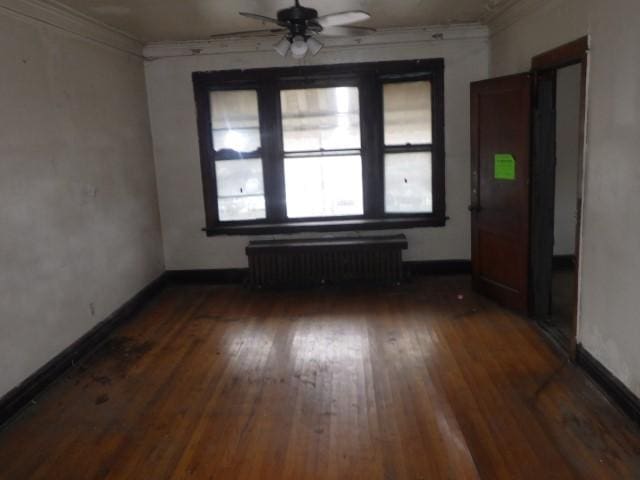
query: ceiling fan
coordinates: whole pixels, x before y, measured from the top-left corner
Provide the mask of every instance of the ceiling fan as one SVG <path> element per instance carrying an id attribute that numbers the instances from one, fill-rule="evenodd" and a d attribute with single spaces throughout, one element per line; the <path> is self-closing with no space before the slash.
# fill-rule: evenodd
<path id="1" fill-rule="evenodd" d="M 317 10 L 299 5 L 299 0 L 295 0 L 295 6 L 277 11 L 277 18 L 272 18 L 257 14 L 244 12 L 238 12 L 242 16 L 277 25 L 278 29 L 266 30 L 270 33 L 284 32 L 285 36 L 273 47 L 280 55 L 285 56 L 290 51 L 293 58 L 299 59 L 304 57 L 309 52 L 313 55 L 317 54 L 324 45 L 315 37 L 319 35 L 328 36 L 357 36 L 369 34 L 376 31 L 374 29 L 363 27 L 345 26 L 369 19 L 370 15 L 366 12 L 359 10 L 353 10 L 318 16 Z"/>

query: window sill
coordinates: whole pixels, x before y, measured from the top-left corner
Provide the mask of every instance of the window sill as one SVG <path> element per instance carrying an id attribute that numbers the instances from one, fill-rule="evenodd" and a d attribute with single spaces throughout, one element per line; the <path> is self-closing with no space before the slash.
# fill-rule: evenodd
<path id="1" fill-rule="evenodd" d="M 266 223 L 233 225 L 222 225 L 209 229 L 203 228 L 208 237 L 222 235 L 251 235 L 288 234 L 304 232 L 335 232 L 365 230 L 401 229 L 427 227 L 444 227 L 449 217 L 397 217 L 399 218 L 341 220 L 296 222 L 273 224 Z"/>

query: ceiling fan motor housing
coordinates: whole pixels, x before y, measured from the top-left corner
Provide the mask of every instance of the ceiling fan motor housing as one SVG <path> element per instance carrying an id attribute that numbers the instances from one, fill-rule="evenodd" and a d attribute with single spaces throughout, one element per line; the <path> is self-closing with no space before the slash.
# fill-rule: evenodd
<path id="1" fill-rule="evenodd" d="M 305 34 L 309 26 L 314 26 L 316 31 L 318 26 L 315 21 L 318 17 L 318 12 L 314 9 L 296 5 L 296 6 L 282 10 L 277 13 L 277 17 L 280 24 L 290 29 L 290 32 L 292 36 Z"/>

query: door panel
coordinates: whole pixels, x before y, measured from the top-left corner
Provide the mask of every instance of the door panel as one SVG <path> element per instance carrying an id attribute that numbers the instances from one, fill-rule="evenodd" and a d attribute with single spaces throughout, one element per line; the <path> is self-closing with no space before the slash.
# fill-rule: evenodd
<path id="1" fill-rule="evenodd" d="M 480 256 L 480 267 L 483 277 L 490 279 L 496 283 L 508 286 L 517 284 L 518 280 L 517 271 L 513 269 L 505 269 L 500 262 L 496 262 L 495 259 L 488 255 Z M 490 252 L 497 251 L 507 258 L 511 258 L 518 255 L 518 246 L 513 244 L 511 240 L 500 235 L 497 235 L 488 230 L 483 230 L 482 235 L 479 236 L 480 247 L 479 251 L 486 251 Z"/>
<path id="2" fill-rule="evenodd" d="M 508 307 L 523 312 L 528 311 L 529 271 L 529 203 L 531 104 L 531 79 L 529 73 L 477 82 L 471 85 L 471 107 L 472 201 L 472 255 L 473 283 L 475 289 Z"/>

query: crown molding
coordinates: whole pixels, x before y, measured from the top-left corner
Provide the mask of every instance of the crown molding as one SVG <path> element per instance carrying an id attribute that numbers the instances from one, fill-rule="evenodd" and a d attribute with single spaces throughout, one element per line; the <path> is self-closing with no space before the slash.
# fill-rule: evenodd
<path id="1" fill-rule="evenodd" d="M 506 0 L 506 2 L 499 7 L 485 15 L 483 22 L 489 26 L 491 36 L 513 25 L 522 19 L 543 8 L 553 3 L 558 3 L 558 0 Z"/>
<path id="2" fill-rule="evenodd" d="M 376 46 L 403 45 L 430 42 L 444 42 L 456 40 L 475 39 L 488 39 L 489 31 L 487 26 L 479 24 L 464 24 L 458 25 L 382 29 L 371 35 L 360 37 L 349 37 L 321 38 L 325 46 L 323 51 L 340 48 L 368 48 Z M 204 55 L 241 54 L 245 53 L 272 52 L 274 45 L 283 35 L 247 36 L 239 36 L 199 41 L 183 42 L 171 42 L 151 43 L 146 45 L 143 50 L 144 57 L 149 61 L 165 58 Z"/>
<path id="3" fill-rule="evenodd" d="M 0 14 L 6 15 L 36 24 L 43 24 L 95 43 L 100 44 L 125 53 L 140 57 L 142 56 L 143 45 L 141 41 L 126 33 L 102 23 L 73 9 L 60 4 L 54 0 L 0 0 Z"/>

